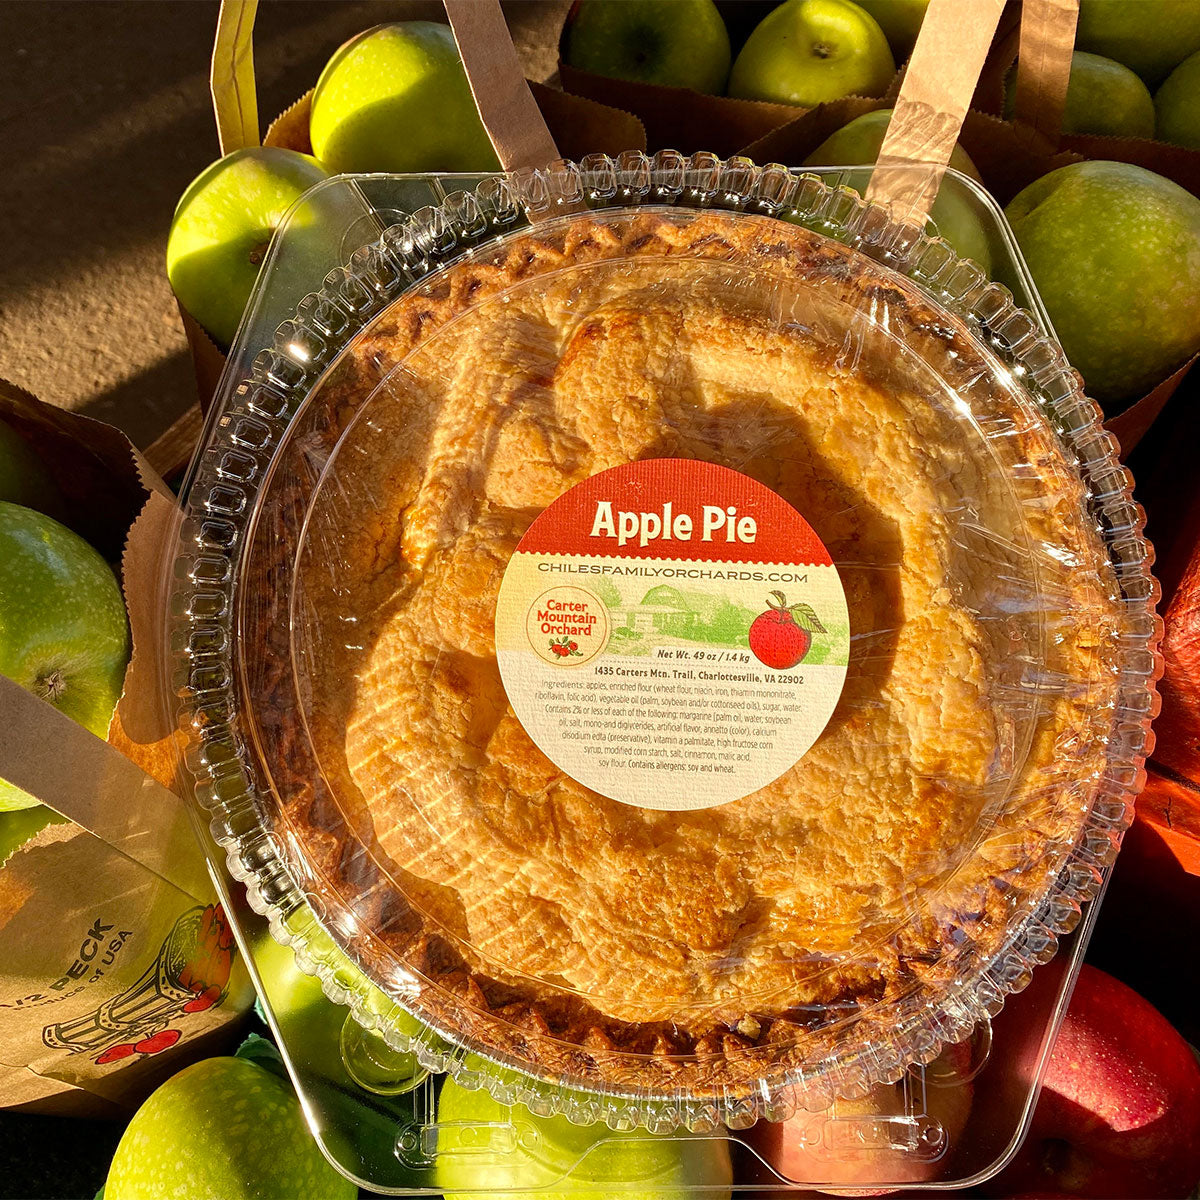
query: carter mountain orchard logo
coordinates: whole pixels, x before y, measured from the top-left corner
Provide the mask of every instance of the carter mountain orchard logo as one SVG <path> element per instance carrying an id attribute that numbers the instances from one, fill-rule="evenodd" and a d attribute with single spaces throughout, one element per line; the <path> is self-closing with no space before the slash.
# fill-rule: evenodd
<path id="1" fill-rule="evenodd" d="M 529 736 L 556 765 L 589 788 L 625 803 L 659 809 L 703 808 L 739 799 L 776 779 L 805 754 L 832 716 L 845 679 L 849 654 L 849 618 L 838 573 L 817 534 L 785 499 L 747 476 L 712 463 L 663 459 L 636 463 L 599 473 L 568 491 L 535 520 L 510 559 L 499 593 L 496 615 L 497 660 L 509 700 Z"/>
<path id="2" fill-rule="evenodd" d="M 530 645 L 543 661 L 567 665 L 581 665 L 602 652 L 608 640 L 609 632 L 608 612 L 603 600 L 580 587 L 556 587 L 540 595 L 530 607 L 526 624 Z"/>

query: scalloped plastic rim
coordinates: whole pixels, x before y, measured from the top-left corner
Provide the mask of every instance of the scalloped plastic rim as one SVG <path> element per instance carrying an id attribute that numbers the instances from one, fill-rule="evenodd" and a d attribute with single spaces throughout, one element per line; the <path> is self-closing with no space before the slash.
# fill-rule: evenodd
<path id="1" fill-rule="evenodd" d="M 560 1112 L 579 1124 L 603 1121 L 612 1129 L 708 1131 L 788 1118 L 799 1105 L 815 1109 L 898 1078 L 910 1064 L 925 1063 L 999 1011 L 1008 995 L 1019 991 L 1078 921 L 1081 905 L 1098 893 L 1132 816 L 1131 802 L 1144 783 L 1161 665 L 1152 549 L 1144 538 L 1144 512 L 1132 497 L 1132 477 L 1117 461 L 1117 446 L 1060 349 L 1010 294 L 938 238 L 893 221 L 886 210 L 813 174 L 744 159 L 668 152 L 596 156 L 490 179 L 394 226 L 325 278 L 323 289 L 306 297 L 235 389 L 194 468 L 175 573 L 170 620 L 172 690 L 189 743 L 186 757 L 198 802 L 209 812 L 211 832 L 277 941 L 293 946 L 300 968 L 319 978 L 327 995 L 400 1051 L 412 1051 L 423 1065 L 541 1114 Z M 642 205 L 714 208 L 785 217 L 850 246 L 906 277 L 966 322 L 1040 402 L 1073 452 L 1122 590 L 1126 615 L 1120 642 L 1123 653 L 1110 754 L 1086 824 L 1044 902 L 969 987 L 965 985 L 936 1010 L 914 1015 L 889 1042 L 762 1086 L 756 1093 L 703 1098 L 575 1091 L 536 1076 L 473 1070 L 462 1062 L 465 1051 L 431 1029 L 415 1033 L 411 1014 L 356 972 L 289 873 L 282 848 L 265 822 L 236 726 L 230 639 L 237 568 L 258 487 L 300 401 L 337 352 L 380 310 L 460 252 L 525 225 L 528 215 Z"/>

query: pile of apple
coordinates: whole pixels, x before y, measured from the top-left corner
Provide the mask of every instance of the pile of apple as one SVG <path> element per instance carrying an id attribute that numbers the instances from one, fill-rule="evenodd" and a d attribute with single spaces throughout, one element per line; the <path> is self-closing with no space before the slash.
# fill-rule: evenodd
<path id="1" fill-rule="evenodd" d="M 474 106 L 453 36 L 446 25 L 416 21 L 379 26 L 354 38 L 335 53 L 317 81 L 309 110 L 312 156 L 281 148 L 242 149 L 214 163 L 192 183 L 177 206 L 168 241 L 167 272 L 179 301 L 222 349 L 230 347 L 274 230 L 302 193 L 334 173 L 454 171 L 485 174 L 499 165 Z M 1069 359 L 1082 375 L 1090 395 L 1115 411 L 1144 394 L 1200 350 L 1200 199 L 1150 170 L 1120 162 L 1095 161 L 1066 166 L 1037 180 L 1012 200 L 1006 214 Z M 770 11 L 732 60 L 729 35 L 713 0 L 577 0 L 562 38 L 566 62 L 592 72 L 709 92 L 807 106 L 853 94 L 882 95 L 914 40 L 928 0 L 789 0 Z M 1083 0 L 1067 102 L 1066 131 L 1165 137 L 1185 145 L 1200 146 L 1200 4 L 1193 0 Z M 935 207 L 932 226 L 962 255 L 992 273 L 989 233 L 962 192 L 947 186 Z M 891 110 L 858 116 L 797 166 L 851 166 L 875 161 Z M 978 181 L 980 173 L 960 147 L 950 165 Z M 848 180 L 861 191 L 870 173 L 865 169 Z"/>
<path id="2" fill-rule="evenodd" d="M 0 673 L 47 701 L 99 737 L 105 737 L 121 691 L 130 652 L 130 638 L 124 599 L 111 567 L 97 551 L 63 522 L 69 520 L 68 506 L 47 467 L 13 427 L 0 420 Z M 0 779 L 0 863 L 47 824 L 62 819 L 20 789 Z"/>
<path id="3" fill-rule="evenodd" d="M 808 108 L 848 96 L 882 96 L 915 43 L 929 0 L 788 0 L 772 10 L 752 32 L 734 59 L 727 29 L 713 0 L 578 0 L 569 13 L 563 39 L 564 60 L 573 67 L 607 77 Z M 1200 14 L 1191 0 L 1082 0 L 1062 132 L 1153 138 L 1187 147 L 1200 147 Z M 1010 115 L 1013 96 L 1006 96 Z"/>
<path id="4" fill-rule="evenodd" d="M 450 27 L 429 21 L 408 21 L 369 29 L 340 47 L 323 69 L 311 98 L 309 129 L 313 156 L 274 146 L 241 149 L 215 162 L 191 183 L 177 206 L 168 236 L 167 273 L 177 299 L 223 350 L 232 343 L 273 234 L 290 208 L 308 189 L 337 173 L 454 171 L 484 174 L 500 167 L 476 109 Z"/>
<path id="5" fill-rule="evenodd" d="M 936 1177 L 943 1164 L 884 1149 L 833 1161 L 821 1146 L 825 1115 L 805 1112 L 782 1124 L 763 1122 L 736 1136 L 743 1146 L 733 1152 L 726 1137 L 614 1132 L 604 1125 L 578 1126 L 561 1116 L 538 1116 L 523 1105 L 503 1106 L 484 1090 L 469 1090 L 447 1077 L 437 1083 L 438 1152 L 432 1181 L 448 1200 L 480 1194 L 506 1198 L 592 1196 L 646 1200 L 729 1199 L 733 1185 L 779 1183 L 775 1170 L 799 1185 L 870 1189 L 849 1194 L 881 1194 L 880 1181 L 919 1185 Z M 997 1197 L 1101 1197 L 1181 1199 L 1200 1181 L 1200 1069 L 1189 1046 L 1158 1012 L 1123 983 L 1085 966 L 1057 1040 L 1028 1138 L 1011 1164 L 983 1192 Z M 328 1165 L 314 1143 L 277 1053 L 254 1034 L 237 1057 L 209 1059 L 186 1069 L 160 1087 L 134 1116 L 116 1152 L 105 1191 L 106 1200 L 195 1200 L 276 1197 L 292 1200 L 350 1200 L 357 1190 Z M 296 968 L 290 952 L 267 940 L 256 951 L 258 970 L 267 977 L 276 1015 L 293 1055 L 303 1055 L 308 1074 L 343 1100 L 342 1112 L 348 1121 L 379 1121 L 378 1109 L 354 1108 L 355 1084 L 344 1063 L 348 1017 L 324 998 L 319 984 Z M 972 1083 L 928 1088 L 928 1110 L 954 1147 L 971 1119 Z M 840 1117 L 868 1118 L 897 1112 L 898 1084 L 838 1107 Z M 927 1069 L 935 1084 L 940 1075 L 969 1079 L 971 1051 L 965 1044 L 951 1047 Z M 417 1088 L 427 1073 L 391 1051 L 391 1070 Z M 486 1148 L 470 1131 L 513 1126 L 521 1136 L 492 1138 Z M 385 1148 L 405 1123 L 402 1105 L 393 1124 L 379 1122 Z M 469 1055 L 464 1068 L 500 1071 Z M 410 1187 L 428 1186 L 428 1177 L 413 1173 Z"/>
<path id="6" fill-rule="evenodd" d="M 1130 163 L 1096 161 L 1065 167 L 1038 180 L 1009 203 L 1006 213 L 1068 358 L 1084 378 L 1089 395 L 1115 410 L 1144 394 L 1200 350 L 1200 200 L 1171 181 Z M 915 41 L 929 0 L 788 0 L 769 12 L 733 58 L 729 35 L 714 0 L 576 0 L 562 38 L 565 63 L 604 76 L 807 108 L 849 96 L 880 97 Z M 1193 0 L 1082 0 L 1063 127 L 1064 132 L 1149 138 L 1200 148 L 1200 5 Z M 888 108 L 856 118 L 826 141 L 800 166 L 847 166 L 875 162 L 890 113 Z M 968 200 L 947 186 L 932 212 L 934 227 L 959 253 L 992 273 L 988 235 Z M 979 172 L 960 146 L 950 165 L 979 182 Z M 847 181 L 861 192 L 870 173 L 863 170 Z M 1011 116 L 1013 96 L 1010 84 L 1005 109 Z"/>
<path id="7" fill-rule="evenodd" d="M 570 66 L 607 77 L 691 89 L 696 92 L 810 108 L 846 96 L 881 96 L 896 73 L 897 51 L 911 49 L 927 0 L 788 0 L 772 10 L 755 28 L 734 60 L 728 31 L 713 0 L 578 0 L 569 13 L 563 39 L 564 60 Z M 893 42 L 884 34 L 884 23 L 892 32 Z"/>

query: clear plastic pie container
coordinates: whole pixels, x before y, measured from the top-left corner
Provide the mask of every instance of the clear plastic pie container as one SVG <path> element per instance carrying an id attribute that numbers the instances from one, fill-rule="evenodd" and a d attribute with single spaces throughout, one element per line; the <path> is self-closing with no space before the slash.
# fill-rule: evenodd
<path id="1" fill-rule="evenodd" d="M 1043 323 L 946 246 L 810 173 L 669 153 L 588 159 L 485 182 L 386 229 L 303 300 L 225 403 L 189 483 L 172 610 L 177 695 L 198 798 L 251 901 L 339 1003 L 428 1066 L 539 1112 L 655 1130 L 737 1128 L 865 1092 L 962 1039 L 1026 984 L 1101 885 L 1142 782 L 1158 663 L 1151 554 L 1116 446 Z M 654 488 L 701 476 L 728 491 L 728 522 L 703 526 L 722 549 L 665 547 L 662 530 L 691 535 Z M 526 610 L 553 591 L 568 610 L 593 604 L 604 632 L 595 647 L 551 624 L 522 641 Z M 561 531 L 609 496 L 614 538 L 628 496 L 630 526 L 602 555 Z M 559 590 L 522 594 L 514 624 L 496 610 L 524 562 Z M 667 705 L 712 708 L 705 752 L 690 748 Z M 581 713 L 583 721 L 546 718 L 546 695 Z M 761 517 L 755 542 L 731 498 Z M 789 524 L 772 542 L 763 513 Z"/>

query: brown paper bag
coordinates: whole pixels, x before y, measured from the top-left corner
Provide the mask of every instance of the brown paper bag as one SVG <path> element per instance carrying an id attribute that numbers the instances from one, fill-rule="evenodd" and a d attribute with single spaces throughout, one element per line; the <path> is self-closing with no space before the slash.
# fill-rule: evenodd
<path id="1" fill-rule="evenodd" d="M 964 9 L 933 0 L 894 99 L 867 100 L 849 97 L 821 105 L 742 148 L 741 152 L 760 161 L 777 161 L 796 167 L 828 136 L 859 115 L 889 106 L 897 110 L 888 132 L 888 140 L 899 137 L 904 156 L 913 161 L 946 162 L 955 135 L 976 163 L 987 187 L 1001 204 L 1047 169 L 1048 160 L 1056 166 L 1079 159 L 1072 152 L 1058 155 L 1045 135 L 1028 126 L 1016 126 L 980 112 L 974 105 L 999 103 L 1004 74 L 1000 48 L 981 57 L 982 33 L 978 20 L 966 21 Z M 1007 21 L 990 10 L 987 29 L 1000 28 L 999 48 L 1016 37 L 1016 29 L 1004 34 Z M 1027 14 L 1062 0 L 1029 0 L 1022 10 Z M 936 130 L 940 144 L 931 147 L 922 132 Z M 886 141 L 879 159 L 885 161 L 891 152 Z"/>
<path id="2" fill-rule="evenodd" d="M 181 800 L 169 790 L 176 756 L 159 704 L 160 584 L 164 539 L 175 529 L 176 510 L 154 473 L 119 431 L 95 420 L 42 404 L 28 393 L 0 381 L 0 415 L 36 448 L 66 497 L 64 520 L 121 568 L 135 651 L 106 744 L 45 703 L 0 676 L 0 773 L 72 819 L 50 824 L 9 856 L 0 870 L 0 1106 L 77 1115 L 104 1115 L 137 1102 L 164 1077 L 231 1040 L 254 997 Z"/>
<path id="3" fill-rule="evenodd" d="M 888 107 L 893 109 L 877 160 L 890 171 L 876 173 L 867 190 L 867 198 L 890 207 L 897 218 L 919 226 L 927 218 L 985 67 L 995 32 L 1003 16 L 1004 0 L 930 0 L 912 55 L 893 97 L 874 99 L 847 97 L 811 109 L 743 148 L 743 152 L 757 161 L 799 165 L 828 136 L 859 115 Z"/>
<path id="4" fill-rule="evenodd" d="M 576 68 L 565 61 L 569 15 L 560 34 L 558 73 L 565 92 L 630 112 L 644 124 L 648 145 L 653 149 L 669 148 L 687 154 L 705 151 L 728 157 L 806 111 L 795 106 L 706 94 L 691 89 L 609 78 Z M 749 2 L 719 5 L 730 36 L 734 58 L 748 35 L 776 5 L 753 0 Z"/>
<path id="5" fill-rule="evenodd" d="M 811 111 L 794 106 L 702 94 L 688 89 L 611 79 L 574 68 L 564 61 L 566 31 L 565 24 L 559 42 L 559 75 L 566 92 L 633 113 L 644 125 L 650 149 L 670 148 L 685 153 L 708 151 L 725 157 L 746 152 L 746 147 Z M 727 0 L 717 3 L 730 34 L 734 57 L 749 34 L 778 3 L 761 0 Z M 988 66 L 981 72 L 973 104 L 987 108 L 1000 94 L 1002 76 L 988 60 Z M 882 97 L 848 97 L 851 107 L 858 104 L 872 105 L 858 111 L 868 111 L 897 94 L 907 66 L 901 62 L 896 75 Z M 1002 17 L 998 47 L 1010 29 L 1016 30 L 1016 12 L 1010 9 Z M 965 30 L 971 23 L 964 18 L 958 25 Z"/>
<path id="6" fill-rule="evenodd" d="M 529 80 L 529 89 L 562 157 L 577 159 L 592 152 L 616 155 L 625 150 L 644 150 L 647 144 L 646 133 L 641 123 L 635 116 L 581 96 L 571 95 Z M 312 154 L 309 132 L 309 118 L 312 93 L 311 89 L 268 126 L 263 144 Z"/>
<path id="7" fill-rule="evenodd" d="M 738 153 L 742 147 L 796 118 L 803 111 L 793 106 L 703 94 L 689 89 L 607 78 L 574 68 L 560 60 L 559 73 L 565 92 L 632 115 L 644 126 L 647 144 L 654 149 L 671 148 L 686 154 L 708 150 L 723 157 Z"/>
<path id="8" fill-rule="evenodd" d="M 227 1045 L 236 1032 L 229 1025 L 253 1000 L 220 904 L 183 892 L 73 823 L 52 824 L 10 857 L 0 874 L 0 1106 L 36 1108 L 38 1102 L 76 1089 L 103 1103 L 90 1104 L 75 1096 L 73 1110 L 103 1112 L 110 1104 L 135 1105 L 159 1082 L 195 1058 L 216 1052 L 211 1035 L 225 1029 Z"/>

